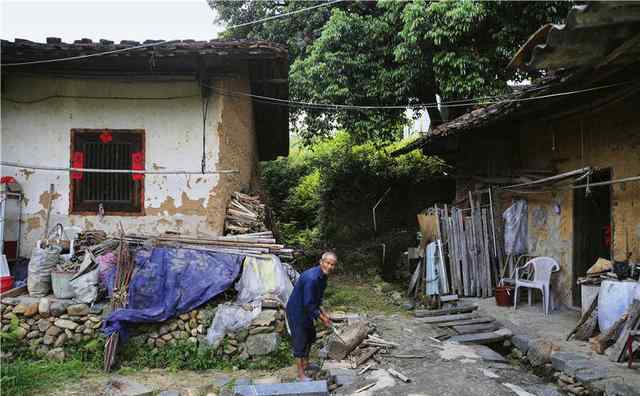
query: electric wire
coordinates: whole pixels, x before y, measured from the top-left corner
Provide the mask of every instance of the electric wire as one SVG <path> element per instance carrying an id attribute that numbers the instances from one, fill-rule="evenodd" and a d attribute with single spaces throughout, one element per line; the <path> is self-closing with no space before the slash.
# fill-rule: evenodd
<path id="1" fill-rule="evenodd" d="M 325 3 L 319 4 L 305 8 L 281 14 L 279 14 L 248 22 L 234 25 L 226 27 L 226 29 L 233 29 L 237 28 L 251 25 L 267 21 L 281 18 L 304 12 L 314 9 L 318 8 L 325 7 L 344 1 L 345 0 L 336 0 Z"/>

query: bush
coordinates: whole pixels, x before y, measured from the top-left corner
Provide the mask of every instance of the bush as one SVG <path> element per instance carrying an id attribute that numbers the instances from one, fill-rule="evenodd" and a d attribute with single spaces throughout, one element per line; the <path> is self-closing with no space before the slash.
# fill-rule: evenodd
<path id="1" fill-rule="evenodd" d="M 319 253 L 326 248 L 338 249 L 343 263 L 345 256 L 349 256 L 348 270 L 372 267 L 381 263 L 379 245 L 398 238 L 394 234 L 403 234 L 402 250 L 413 241 L 417 227 L 415 216 L 421 210 L 437 201 L 449 201 L 454 187 L 433 178 L 441 174 L 447 165 L 440 159 L 423 155 L 419 150 L 397 157 L 392 157 L 389 153 L 406 143 L 400 142 L 386 147 L 381 141 L 371 141 L 364 144 L 354 144 L 346 132 L 338 132 L 335 137 L 320 141 L 309 147 L 292 150 L 290 156 L 262 164 L 263 185 L 275 214 L 284 243 L 302 248 L 310 255 L 301 260 L 304 266 L 314 264 Z M 377 234 L 373 229 L 372 208 L 384 195 L 384 200 L 376 212 Z M 395 247 L 387 252 L 397 254 Z"/>

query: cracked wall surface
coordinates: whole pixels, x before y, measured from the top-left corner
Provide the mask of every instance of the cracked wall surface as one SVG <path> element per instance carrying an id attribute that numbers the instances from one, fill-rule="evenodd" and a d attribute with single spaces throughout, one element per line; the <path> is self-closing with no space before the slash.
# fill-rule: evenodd
<path id="1" fill-rule="evenodd" d="M 200 88 L 195 81 L 130 81 L 63 79 L 26 77 L 13 77 L 4 81 L 3 94 L 14 99 L 29 100 L 52 95 L 106 97 L 182 97 L 172 99 L 154 100 L 59 98 L 28 104 L 19 104 L 6 101 L 2 102 L 2 131 L 0 137 L 2 159 L 8 161 L 64 167 L 70 166 L 70 129 L 75 128 L 145 129 L 145 169 L 189 170 L 200 171 L 203 126 Z M 26 195 L 22 205 L 22 255 L 28 256 L 36 241 L 43 238 L 50 184 L 54 185 L 50 226 L 60 223 L 71 230 L 100 229 L 113 233 L 121 222 L 127 232 L 155 234 L 170 230 L 192 235 L 220 235 L 223 231 L 225 209 L 232 191 L 248 189 L 256 182 L 257 151 L 250 98 L 224 96 L 213 93 L 210 99 L 205 129 L 207 166 L 208 170 L 237 169 L 239 174 L 145 175 L 144 216 L 89 216 L 69 214 L 69 174 L 64 172 L 40 171 L 2 167 L 1 174 L 15 177 Z M 217 88 L 242 92 L 250 92 L 249 81 L 241 77 L 213 81 Z M 7 231 L 9 239 L 17 234 L 17 205 L 9 204 Z"/>

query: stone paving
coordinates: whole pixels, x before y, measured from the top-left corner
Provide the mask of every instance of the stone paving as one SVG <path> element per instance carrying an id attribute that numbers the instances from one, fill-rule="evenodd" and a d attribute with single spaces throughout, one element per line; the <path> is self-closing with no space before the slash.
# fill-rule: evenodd
<path id="1" fill-rule="evenodd" d="M 504 326 L 510 329 L 515 334 L 511 341 L 515 347 L 535 365 L 542 365 L 550 363 L 554 369 L 595 390 L 601 391 L 607 395 L 631 396 L 640 395 L 640 362 L 629 370 L 626 363 L 614 363 L 608 360 L 608 355 L 599 355 L 592 351 L 590 343 L 576 340 L 566 341 L 567 336 L 575 326 L 580 316 L 579 312 L 571 310 L 559 310 L 552 312 L 549 317 L 545 317 L 541 311 L 540 306 L 529 306 L 522 304 L 516 311 L 511 307 L 497 307 L 494 299 L 472 299 L 480 306 L 479 312 L 492 316 Z"/>

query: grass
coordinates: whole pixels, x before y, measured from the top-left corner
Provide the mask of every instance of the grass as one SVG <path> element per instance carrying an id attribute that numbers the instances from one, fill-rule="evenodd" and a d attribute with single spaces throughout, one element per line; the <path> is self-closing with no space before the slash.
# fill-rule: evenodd
<path id="1" fill-rule="evenodd" d="M 76 381 L 93 373 L 98 373 L 95 369 L 78 359 L 67 360 L 60 362 L 42 359 L 38 359 L 32 356 L 20 356 L 9 362 L 1 362 L 0 388 L 3 394 L 17 396 L 39 394 L 46 389 L 61 388 L 63 384 Z"/>
<path id="2" fill-rule="evenodd" d="M 399 307 L 392 304 L 385 293 L 394 290 L 394 287 L 387 283 L 376 285 L 373 281 L 358 279 L 342 276 L 336 276 L 329 279 L 324 298 L 324 305 L 329 311 L 333 310 L 337 310 L 361 313 L 382 313 L 387 314 L 396 313 L 400 311 Z"/>

